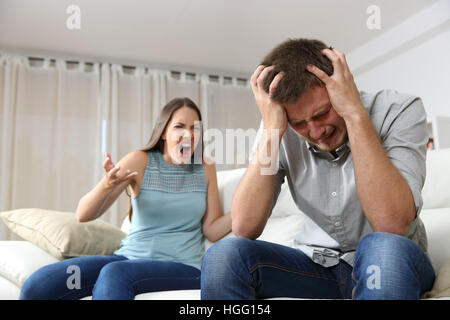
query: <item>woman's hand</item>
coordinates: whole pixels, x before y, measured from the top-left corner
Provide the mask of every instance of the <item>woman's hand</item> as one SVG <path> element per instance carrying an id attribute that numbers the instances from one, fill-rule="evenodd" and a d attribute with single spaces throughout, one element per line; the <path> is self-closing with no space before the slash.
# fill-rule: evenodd
<path id="1" fill-rule="evenodd" d="M 103 166 L 105 170 L 106 174 L 106 181 L 107 187 L 112 189 L 119 185 L 123 183 L 130 183 L 133 178 L 137 175 L 136 171 L 130 173 L 130 170 L 126 170 L 123 172 L 119 173 L 120 167 L 115 165 L 111 160 L 111 155 L 107 152 L 106 160 L 104 161 Z"/>

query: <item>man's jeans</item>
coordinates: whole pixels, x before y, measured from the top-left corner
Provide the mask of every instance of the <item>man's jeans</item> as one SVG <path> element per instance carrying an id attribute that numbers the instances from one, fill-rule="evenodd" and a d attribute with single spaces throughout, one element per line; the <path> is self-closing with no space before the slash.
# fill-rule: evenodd
<path id="1" fill-rule="evenodd" d="M 421 294 L 431 289 L 435 278 L 435 274 L 429 258 L 415 243 L 405 237 L 387 233 L 370 233 L 362 239 L 356 251 L 354 267 L 341 260 L 337 265 L 327 268 L 317 264 L 299 250 L 272 243 L 242 238 L 231 238 L 220 241 L 209 248 L 203 260 L 201 280 L 201 299 L 260 299 L 274 297 L 284 297 L 326 299 L 419 299 Z"/>
<path id="2" fill-rule="evenodd" d="M 21 290 L 20 299 L 42 300 L 65 299 L 78 299 L 92 295 L 92 299 L 112 299 L 117 300 L 134 299 L 135 295 L 146 292 L 185 289 L 200 289 L 200 272 L 197 268 L 176 262 L 147 259 L 131 259 L 118 255 L 96 255 L 69 259 L 45 266 L 33 273 L 26 281 Z"/>

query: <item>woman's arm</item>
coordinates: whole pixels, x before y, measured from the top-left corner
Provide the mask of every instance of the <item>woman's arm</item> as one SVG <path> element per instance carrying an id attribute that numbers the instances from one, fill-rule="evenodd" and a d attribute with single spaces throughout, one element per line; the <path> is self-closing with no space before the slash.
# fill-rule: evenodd
<path id="1" fill-rule="evenodd" d="M 231 232 L 231 217 L 230 212 L 222 216 L 217 180 L 216 169 L 214 164 L 204 163 L 204 170 L 207 187 L 207 199 L 205 215 L 204 215 L 202 223 L 202 230 L 205 237 L 211 242 L 215 242 Z"/>
<path id="2" fill-rule="evenodd" d="M 139 150 L 128 154 L 120 160 L 115 167 L 108 156 L 103 164 L 106 174 L 94 188 L 80 199 L 76 211 L 76 215 L 79 222 L 85 222 L 94 220 L 101 216 L 114 202 L 125 189 L 128 185 L 136 183 L 135 179 L 137 175 L 136 167 L 139 161 Z"/>

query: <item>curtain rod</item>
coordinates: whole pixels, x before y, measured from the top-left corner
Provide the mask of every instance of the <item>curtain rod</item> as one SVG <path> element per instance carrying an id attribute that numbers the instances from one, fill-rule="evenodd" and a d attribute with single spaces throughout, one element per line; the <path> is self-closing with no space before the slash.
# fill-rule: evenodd
<path id="1" fill-rule="evenodd" d="M 210 70 L 205 70 L 186 67 L 155 65 L 138 62 L 139 63 L 131 62 L 121 62 L 113 59 L 112 61 L 102 60 L 98 58 L 82 57 L 78 58 L 78 57 L 59 55 L 26 52 L 21 50 L 9 51 L 11 50 L 2 50 L 0 47 L 0 55 L 5 54 L 14 54 L 22 56 L 35 61 L 43 61 L 46 59 L 53 62 L 60 58 L 68 63 L 74 63 L 72 64 L 83 62 L 87 65 L 91 66 L 95 63 L 101 63 L 118 64 L 127 69 L 134 69 L 138 67 L 161 69 L 169 70 L 171 73 L 178 74 L 184 73 L 188 76 L 194 76 L 197 74 L 205 74 L 212 78 L 223 78 L 227 80 L 235 78 L 238 81 L 243 81 L 248 82 L 250 76 L 231 72 L 227 74 L 225 72 Z"/>

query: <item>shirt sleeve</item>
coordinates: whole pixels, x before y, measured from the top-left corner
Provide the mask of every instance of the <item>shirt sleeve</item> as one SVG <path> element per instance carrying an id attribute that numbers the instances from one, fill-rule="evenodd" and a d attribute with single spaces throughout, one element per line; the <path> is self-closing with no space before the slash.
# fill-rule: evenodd
<path id="1" fill-rule="evenodd" d="M 272 203 L 269 213 L 270 217 L 274 208 L 281 190 L 281 187 L 285 180 L 286 172 L 280 161 L 279 160 L 278 170 L 276 174 L 275 173 L 274 186 L 274 192 L 273 196 Z M 250 163 L 253 157 L 256 152 L 257 148 L 262 136 L 264 128 L 264 124 L 262 119 L 258 130 L 256 136 L 249 158 L 249 163 Z M 279 153 L 281 150 L 281 145 L 280 148 Z"/>
<path id="2" fill-rule="evenodd" d="M 416 210 L 416 216 L 418 216 L 422 207 L 423 203 L 421 192 L 425 181 L 426 171 L 426 144 L 428 140 L 427 124 L 426 115 L 421 98 L 415 98 L 408 102 L 395 113 L 386 134 L 382 138 L 383 145 L 390 161 L 395 166 L 406 181 L 409 186 L 413 196 Z"/>

